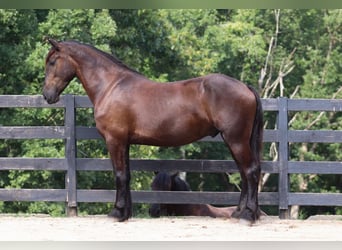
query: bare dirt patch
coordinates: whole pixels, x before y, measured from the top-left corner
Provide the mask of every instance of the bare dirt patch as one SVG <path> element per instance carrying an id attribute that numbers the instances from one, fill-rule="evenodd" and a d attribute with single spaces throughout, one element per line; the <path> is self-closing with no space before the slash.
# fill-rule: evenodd
<path id="1" fill-rule="evenodd" d="M 314 217 L 314 219 L 302 220 L 281 220 L 276 217 L 265 217 L 255 225 L 251 226 L 243 225 L 234 220 L 216 219 L 205 217 L 166 217 L 157 219 L 145 218 L 147 219 L 133 218 L 127 222 L 119 223 L 105 216 L 92 216 L 65 218 L 56 218 L 40 215 L 25 217 L 27 216 L 16 216 L 0 215 L 0 240 L 13 241 L 28 241 L 32 240 L 37 241 L 61 241 L 146 241 L 247 241 L 266 241 L 270 240 L 293 241 L 342 241 L 342 216 L 322 217 Z"/>

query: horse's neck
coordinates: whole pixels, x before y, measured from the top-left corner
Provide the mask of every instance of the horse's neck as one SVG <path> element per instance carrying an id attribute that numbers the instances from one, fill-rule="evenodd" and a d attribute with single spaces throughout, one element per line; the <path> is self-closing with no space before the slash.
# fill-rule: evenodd
<path id="1" fill-rule="evenodd" d="M 78 66 L 76 73 L 77 78 L 79 79 L 93 104 L 96 105 L 97 101 L 101 99 L 106 91 L 114 84 L 123 77 L 121 72 L 122 72 L 119 65 L 117 65 L 101 55 L 96 55 L 96 53 L 90 50 L 86 50 L 85 53 L 79 53 L 75 52 L 71 55 L 76 62 Z"/>

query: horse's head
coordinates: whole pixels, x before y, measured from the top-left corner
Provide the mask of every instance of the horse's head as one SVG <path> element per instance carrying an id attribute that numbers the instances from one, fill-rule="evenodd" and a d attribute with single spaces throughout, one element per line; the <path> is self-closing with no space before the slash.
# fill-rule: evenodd
<path id="1" fill-rule="evenodd" d="M 178 173 L 172 174 L 173 175 L 163 172 L 159 172 L 155 177 L 151 185 L 152 190 L 157 191 L 191 191 L 189 184 L 183 180 L 178 176 Z M 149 214 L 153 217 L 157 217 L 164 216 L 172 214 L 172 211 L 168 211 L 168 205 L 166 204 L 152 204 L 149 210 Z"/>
<path id="2" fill-rule="evenodd" d="M 172 180 L 172 176 L 167 173 L 163 172 L 159 172 L 155 177 L 152 182 L 151 187 L 153 191 L 171 191 L 173 182 Z M 156 204 L 151 204 L 149 211 L 150 216 L 154 217 L 158 217 L 167 215 L 167 206 L 164 204 L 160 204 L 154 203 Z"/>
<path id="3" fill-rule="evenodd" d="M 71 57 L 66 53 L 65 49 L 62 44 L 52 39 L 47 39 L 52 46 L 46 58 L 45 69 L 45 78 L 43 90 L 43 95 L 46 101 L 50 104 L 58 102 L 60 95 L 67 86 L 71 80 L 75 77 L 76 73 L 76 67 L 75 63 Z"/>

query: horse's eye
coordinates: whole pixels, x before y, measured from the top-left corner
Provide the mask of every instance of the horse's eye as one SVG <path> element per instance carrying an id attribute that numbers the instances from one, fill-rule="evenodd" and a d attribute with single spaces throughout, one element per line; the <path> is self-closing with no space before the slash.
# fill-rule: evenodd
<path id="1" fill-rule="evenodd" d="M 54 66 L 56 63 L 58 59 L 58 57 L 51 57 L 48 62 L 48 63 L 50 66 Z"/>

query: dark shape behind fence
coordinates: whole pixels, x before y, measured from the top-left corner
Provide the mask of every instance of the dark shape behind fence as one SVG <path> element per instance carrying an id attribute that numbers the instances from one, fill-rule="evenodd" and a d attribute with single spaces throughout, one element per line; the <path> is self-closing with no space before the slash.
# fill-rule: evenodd
<path id="1" fill-rule="evenodd" d="M 209 216 L 215 218 L 217 217 L 230 218 L 237 207 L 215 207 L 208 204 L 159 204 L 155 203 L 150 206 L 149 213 L 152 217 L 169 216 Z M 189 184 L 178 176 L 178 173 L 174 174 L 170 174 L 163 172 L 159 172 L 154 178 L 151 187 L 153 191 L 191 191 Z"/>

